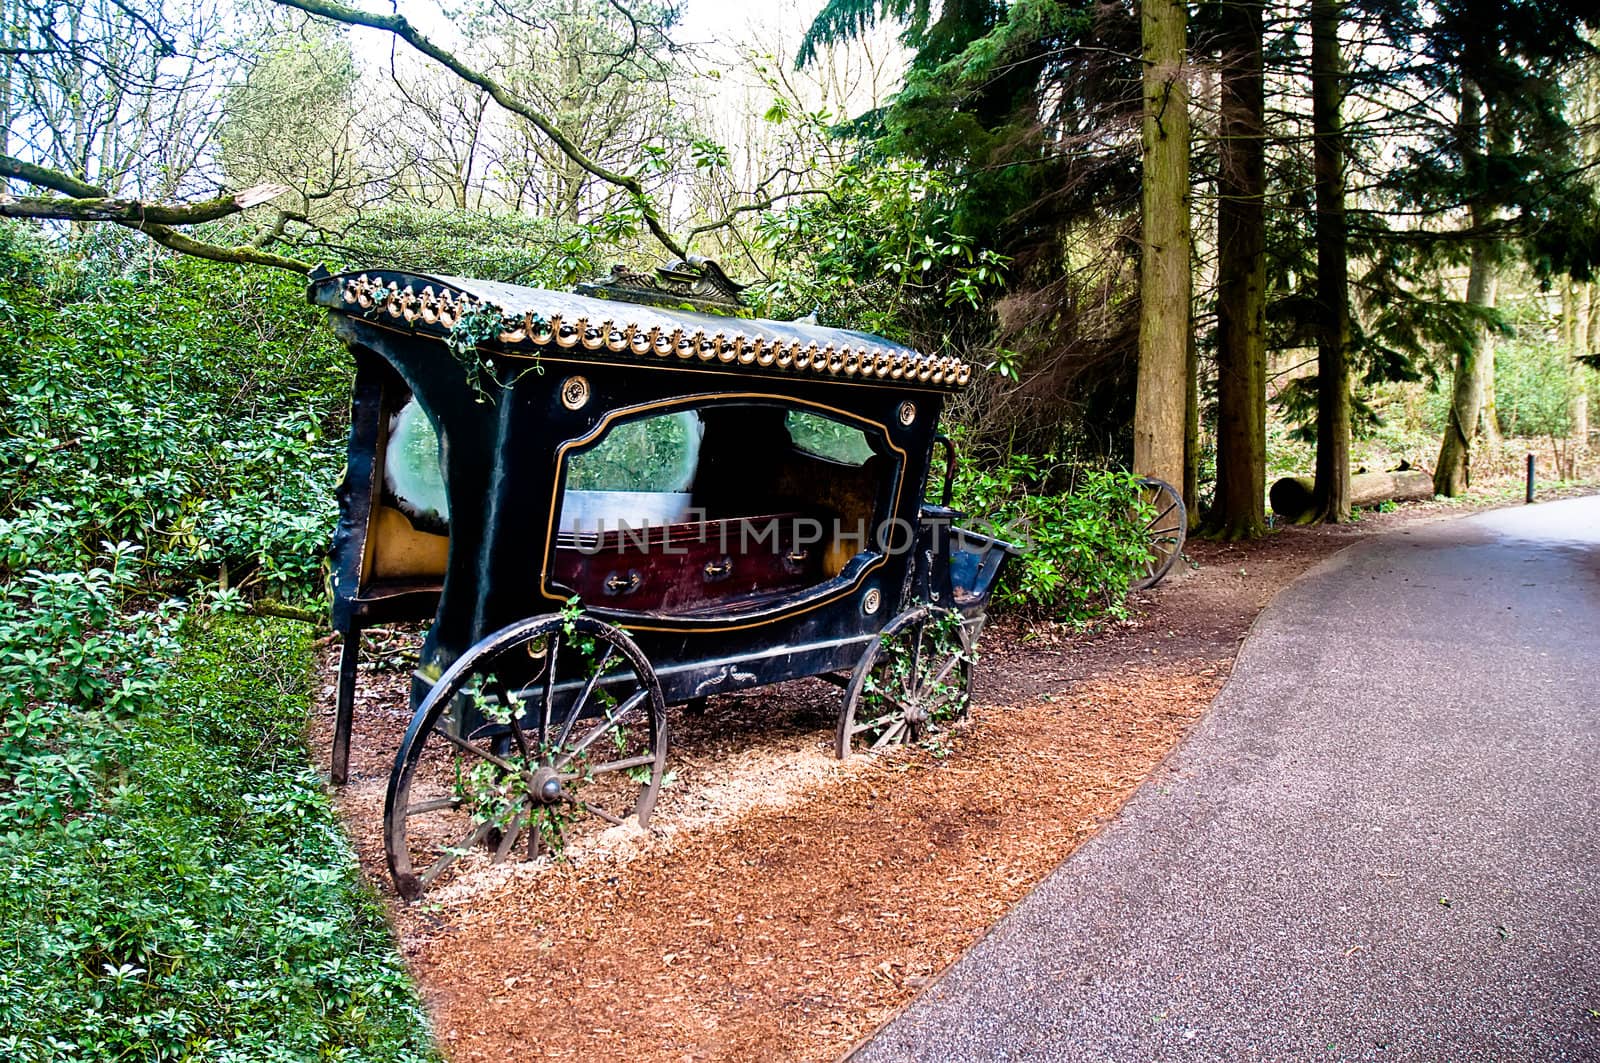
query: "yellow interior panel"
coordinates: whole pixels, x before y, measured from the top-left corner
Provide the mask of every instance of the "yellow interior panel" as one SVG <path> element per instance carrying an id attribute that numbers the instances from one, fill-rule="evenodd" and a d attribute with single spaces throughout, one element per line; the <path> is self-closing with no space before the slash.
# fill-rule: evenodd
<path id="1" fill-rule="evenodd" d="M 375 579 L 415 579 L 433 577 L 442 579 L 446 571 L 449 537 L 417 530 L 401 510 L 385 505 L 376 507 L 375 517 L 369 532 L 369 543 L 371 550 L 371 577 Z"/>

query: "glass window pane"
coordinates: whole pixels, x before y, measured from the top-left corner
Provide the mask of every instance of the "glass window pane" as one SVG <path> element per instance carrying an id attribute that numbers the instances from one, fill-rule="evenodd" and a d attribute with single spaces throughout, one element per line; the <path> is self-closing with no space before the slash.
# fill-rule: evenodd
<path id="1" fill-rule="evenodd" d="M 858 466 L 863 464 L 874 455 L 865 433 L 860 429 L 830 417 L 809 412 L 791 411 L 786 415 L 786 425 L 794 445 L 804 452 L 845 464 Z"/>
<path id="2" fill-rule="evenodd" d="M 656 416 L 613 426 L 599 443 L 590 449 L 569 455 L 567 490 L 653 492 L 685 492 L 691 487 L 698 462 L 703 427 L 699 416 L 692 411 Z"/>
<path id="3" fill-rule="evenodd" d="M 440 458 L 439 440 L 433 423 L 413 397 L 392 417 L 384 463 L 385 485 L 407 515 L 423 523 L 448 523 L 449 508 Z"/>
<path id="4" fill-rule="evenodd" d="M 685 520 L 691 509 L 691 490 L 698 468 L 704 425 L 698 414 L 687 410 L 613 425 L 598 443 L 588 449 L 568 454 L 566 485 L 559 522 L 562 532 L 601 532 L 623 528 L 659 527 Z"/>

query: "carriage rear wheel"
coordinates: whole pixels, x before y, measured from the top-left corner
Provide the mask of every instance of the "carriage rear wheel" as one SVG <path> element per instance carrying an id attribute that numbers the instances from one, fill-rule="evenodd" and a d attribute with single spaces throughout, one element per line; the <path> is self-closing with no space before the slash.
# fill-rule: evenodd
<path id="1" fill-rule="evenodd" d="M 1188 523 L 1187 512 L 1180 493 L 1170 484 L 1156 478 L 1142 478 L 1139 482 L 1139 498 L 1152 515 L 1145 520 L 1143 534 L 1149 550 L 1149 557 L 1135 572 L 1129 584 L 1130 590 L 1144 590 L 1155 586 L 1167 575 L 1180 556 L 1186 537 Z"/>
<path id="2" fill-rule="evenodd" d="M 892 619 L 857 665 L 846 688 L 836 734 L 836 753 L 842 760 L 857 750 L 875 750 L 921 740 L 966 718 L 971 691 L 975 624 L 953 610 L 920 605 Z"/>
<path id="3" fill-rule="evenodd" d="M 444 673 L 417 711 L 398 752 L 385 806 L 385 839 L 390 873 L 402 898 L 413 900 L 453 867 L 501 862 L 560 850 L 580 836 L 635 820 L 647 824 L 661 784 L 667 744 L 665 705 L 658 679 L 641 651 L 622 630 L 589 617 L 549 615 L 515 623 L 478 643 Z"/>

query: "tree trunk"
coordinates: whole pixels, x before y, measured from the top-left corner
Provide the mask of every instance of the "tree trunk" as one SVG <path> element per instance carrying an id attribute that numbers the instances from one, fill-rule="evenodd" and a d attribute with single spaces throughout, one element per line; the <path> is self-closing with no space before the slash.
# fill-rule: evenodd
<path id="1" fill-rule="evenodd" d="M 1478 361 L 1482 399 L 1480 408 L 1479 431 L 1492 464 L 1499 460 L 1504 444 L 1503 434 L 1499 425 L 1495 381 L 1496 339 L 1493 333 L 1487 333 L 1484 338 Z"/>
<path id="2" fill-rule="evenodd" d="M 1483 379 L 1479 355 L 1490 340 L 1487 326 L 1479 326 L 1456 353 L 1451 403 L 1446 415 L 1442 444 L 1434 475 L 1435 493 L 1455 498 L 1470 486 L 1470 462 L 1483 399 Z M 1467 303 L 1480 307 L 1493 307 L 1495 294 L 1495 273 L 1492 245 L 1481 238 L 1472 244 L 1467 292 Z M 1480 150 L 1482 142 L 1482 104 L 1475 91 L 1464 93 L 1461 120 L 1463 141 L 1472 150 Z M 1489 221 L 1480 207 L 1473 205 L 1470 214 L 1470 224 L 1475 230 Z"/>
<path id="3" fill-rule="evenodd" d="M 1386 501 L 1410 501 L 1431 499 L 1433 495 L 1432 481 L 1428 473 L 1418 470 L 1360 474 L 1350 477 L 1350 501 L 1353 506 L 1370 506 Z M 1318 513 L 1314 481 L 1308 477 L 1285 477 L 1274 482 L 1270 494 L 1272 507 L 1275 514 L 1288 523 L 1310 523 L 1317 519 Z"/>
<path id="4" fill-rule="evenodd" d="M 1587 335 L 1584 341 L 1584 353 L 1588 355 L 1600 354 L 1600 306 L 1594 306 L 1596 301 L 1591 298 L 1591 311 Z M 1596 284 L 1590 283 L 1591 291 L 1595 288 Z"/>
<path id="5" fill-rule="evenodd" d="M 1187 353 L 1185 427 L 1185 456 L 1182 492 L 1187 514 L 1188 531 L 1194 531 L 1200 523 L 1199 477 L 1201 457 L 1201 443 L 1199 397 L 1200 387 L 1200 364 L 1198 344 L 1191 329 Z"/>
<path id="6" fill-rule="evenodd" d="M 1349 357 L 1350 319 L 1348 284 L 1348 229 L 1345 199 L 1345 151 L 1342 127 L 1343 65 L 1338 38 L 1341 16 L 1341 0 L 1311 0 L 1312 27 L 1313 161 L 1316 203 L 1318 326 L 1318 390 L 1315 511 L 1320 519 L 1338 524 L 1350 518 L 1350 482 L 1351 410 Z"/>
<path id="7" fill-rule="evenodd" d="M 0 54 L 0 154 L 11 155 L 10 132 L 13 99 L 12 76 L 16 58 L 9 54 Z M 0 19 L 8 26 L 21 24 L 20 13 L 14 13 L 11 0 L 0 0 Z M 10 181 L 0 180 L 0 193 L 6 192 L 10 185 Z"/>
<path id="8" fill-rule="evenodd" d="M 1499 424 L 1496 400 L 1495 371 L 1498 335 L 1493 329 L 1483 328 L 1479 334 L 1479 348 L 1477 362 L 1481 399 L 1478 428 L 1491 460 L 1498 460 L 1503 446 L 1503 439 Z M 1491 255 L 1486 265 L 1489 272 L 1484 290 L 1483 302 L 1474 304 L 1489 310 L 1497 307 L 1498 273 L 1495 257 Z"/>
<path id="9" fill-rule="evenodd" d="M 1192 273 L 1189 225 L 1189 132 L 1185 53 L 1185 7 L 1174 0 L 1144 0 L 1142 6 L 1144 110 L 1143 124 L 1142 249 L 1139 357 L 1134 425 L 1134 471 L 1181 487 L 1184 481 Z"/>
<path id="10" fill-rule="evenodd" d="M 1569 363 L 1572 383 L 1569 411 L 1572 426 L 1571 439 L 1580 449 L 1586 445 L 1588 433 L 1588 399 L 1582 365 L 1575 360 Z M 1568 354 L 1574 358 L 1591 353 L 1586 344 L 1592 327 L 1593 313 L 1593 284 L 1581 284 L 1575 302 L 1573 335 Z"/>
<path id="11" fill-rule="evenodd" d="M 1496 400 L 1496 363 L 1498 331 L 1485 328 L 1480 330 L 1480 343 L 1477 364 L 1481 390 L 1479 429 L 1492 461 L 1498 461 L 1503 445 Z M 1502 110 L 1485 103 L 1483 109 L 1485 130 L 1491 154 L 1503 158 L 1512 155 L 1514 138 Z M 1497 305 L 1499 248 L 1491 242 L 1485 267 L 1489 271 L 1483 291 L 1483 302 L 1475 304 L 1485 309 L 1495 309 Z M 1485 222 L 1493 219 L 1494 215 L 1490 213 L 1482 215 Z"/>
<path id="12" fill-rule="evenodd" d="M 1264 101 L 1262 40 L 1263 4 L 1243 1 L 1222 8 L 1219 149 L 1217 365 L 1218 370 L 1217 480 L 1215 506 L 1210 522 L 1214 535 L 1229 539 L 1255 538 L 1265 532 L 1265 362 Z"/>
<path id="13" fill-rule="evenodd" d="M 1475 432 L 1482 412 L 1484 388 L 1483 355 L 1487 349 L 1492 370 L 1493 335 L 1487 327 L 1479 325 L 1465 347 L 1456 353 L 1452 397 L 1439 458 L 1435 470 L 1436 494 L 1456 497 L 1470 487 L 1470 465 Z M 1472 249 L 1466 301 L 1475 306 L 1493 308 L 1495 300 L 1496 278 L 1492 251 L 1488 243 L 1478 242 Z M 1474 225 L 1478 214 L 1473 211 Z"/>

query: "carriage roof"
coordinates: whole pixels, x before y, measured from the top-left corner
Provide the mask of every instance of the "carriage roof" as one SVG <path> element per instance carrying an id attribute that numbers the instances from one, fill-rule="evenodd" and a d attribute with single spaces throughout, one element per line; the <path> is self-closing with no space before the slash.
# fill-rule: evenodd
<path id="1" fill-rule="evenodd" d="M 934 357 L 867 333 L 800 323 L 718 315 L 472 279 L 381 269 L 313 275 L 307 299 L 342 315 L 443 343 L 455 329 L 465 329 L 481 348 L 516 358 L 552 357 L 634 367 L 691 363 L 697 368 L 748 377 L 788 377 L 820 382 L 861 383 L 921 389 L 956 390 L 968 384 L 971 365 L 955 357 Z"/>

